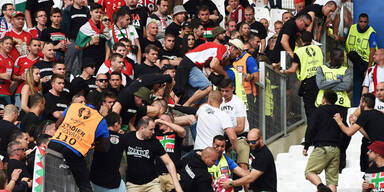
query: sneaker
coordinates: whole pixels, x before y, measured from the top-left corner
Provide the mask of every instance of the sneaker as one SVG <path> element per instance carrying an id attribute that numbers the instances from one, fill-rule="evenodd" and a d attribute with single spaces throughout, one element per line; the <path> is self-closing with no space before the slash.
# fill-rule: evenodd
<path id="1" fill-rule="evenodd" d="M 332 192 L 332 190 L 327 186 L 322 183 L 317 186 L 318 192 Z"/>

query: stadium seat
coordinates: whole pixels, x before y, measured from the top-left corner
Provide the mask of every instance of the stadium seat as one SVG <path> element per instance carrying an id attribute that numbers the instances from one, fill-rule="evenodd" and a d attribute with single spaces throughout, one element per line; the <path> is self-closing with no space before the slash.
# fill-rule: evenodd
<path id="1" fill-rule="evenodd" d="M 265 18 L 270 22 L 271 20 L 270 13 L 269 15 L 269 10 L 267 8 L 259 7 L 255 7 L 255 19 L 256 21 L 260 21 L 260 19 Z"/>
<path id="2" fill-rule="evenodd" d="M 274 22 L 280 20 L 281 20 L 282 16 L 283 13 L 287 11 L 288 10 L 282 9 L 271 9 L 270 11 L 270 15 L 271 19 L 270 26 L 273 26 Z"/>

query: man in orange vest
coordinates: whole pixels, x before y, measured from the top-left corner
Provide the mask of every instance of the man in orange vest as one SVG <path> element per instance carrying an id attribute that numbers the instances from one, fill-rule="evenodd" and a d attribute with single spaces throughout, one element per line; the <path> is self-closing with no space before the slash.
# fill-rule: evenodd
<path id="1" fill-rule="evenodd" d="M 104 118 L 98 111 L 99 106 L 97 101 L 90 100 L 86 105 L 78 103 L 74 103 L 67 108 L 62 114 L 62 115 L 58 120 L 56 124 L 57 131 L 56 132 L 48 146 L 48 148 L 62 154 L 66 162 L 69 166 L 69 168 L 73 175 L 80 192 L 89 192 L 93 191 L 90 184 L 89 171 L 86 164 L 85 157 L 88 151 L 95 146 L 95 149 L 102 152 L 108 152 L 110 144 L 108 139 L 109 137 L 108 127 Z"/>

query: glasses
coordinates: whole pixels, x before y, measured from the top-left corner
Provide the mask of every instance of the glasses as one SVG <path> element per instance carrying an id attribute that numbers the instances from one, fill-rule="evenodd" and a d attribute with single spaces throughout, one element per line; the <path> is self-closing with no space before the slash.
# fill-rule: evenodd
<path id="1" fill-rule="evenodd" d="M 103 18 L 102 21 L 104 22 L 108 22 L 106 21 L 110 22 L 110 19 L 108 18 Z"/>
<path id="2" fill-rule="evenodd" d="M 103 82 L 107 82 L 109 80 L 107 79 L 99 79 L 96 81 Z"/>
<path id="3" fill-rule="evenodd" d="M 254 144 L 252 145 L 256 144 L 256 142 L 261 138 L 254 140 L 247 140 L 248 145 L 249 144 Z"/>
<path id="4" fill-rule="evenodd" d="M 17 151 L 22 150 L 24 152 L 28 149 L 22 148 L 16 148 L 18 149 L 14 149 L 13 151 Z"/>

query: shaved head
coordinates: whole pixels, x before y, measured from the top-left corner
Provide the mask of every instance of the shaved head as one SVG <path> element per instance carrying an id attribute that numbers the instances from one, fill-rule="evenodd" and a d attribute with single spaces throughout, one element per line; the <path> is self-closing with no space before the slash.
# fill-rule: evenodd
<path id="1" fill-rule="evenodd" d="M 218 154 L 214 148 L 212 147 L 206 147 L 201 153 L 201 157 L 202 159 L 208 167 L 212 167 L 216 162 L 216 161 L 218 158 Z"/>

